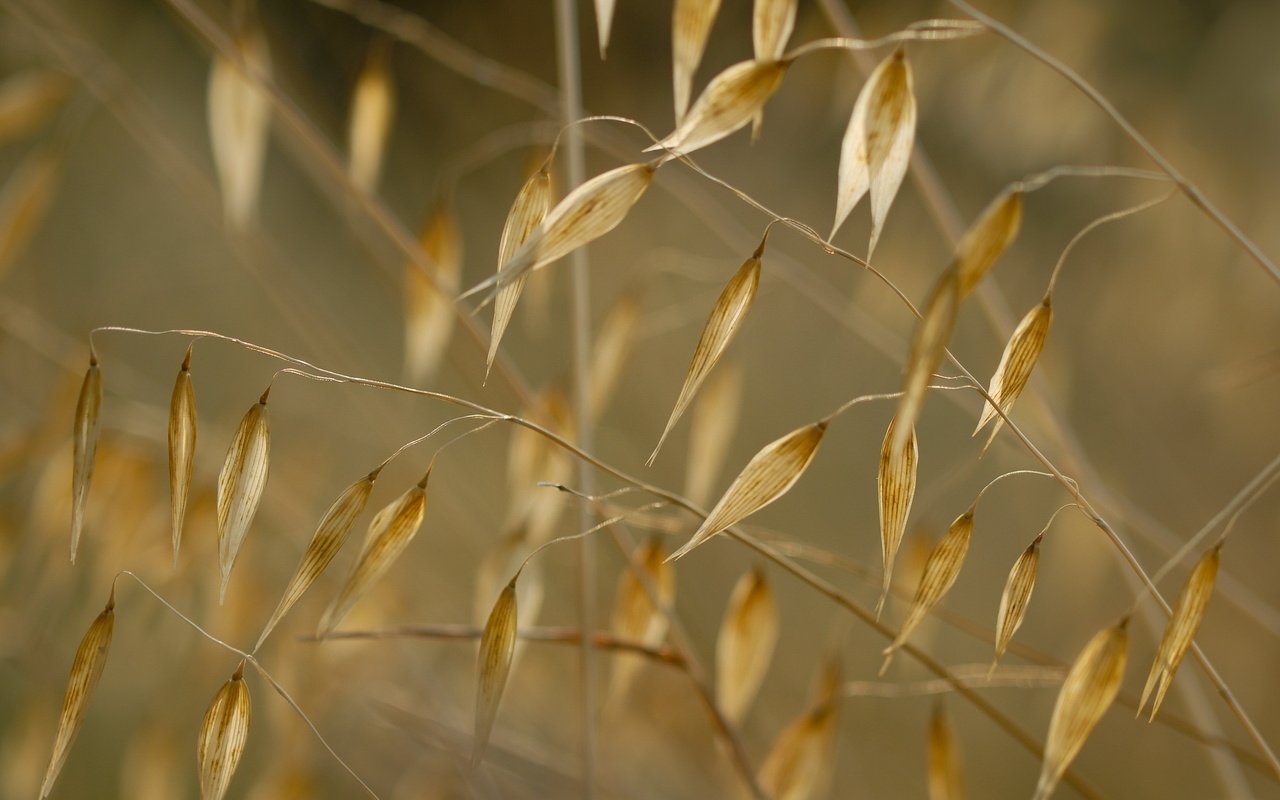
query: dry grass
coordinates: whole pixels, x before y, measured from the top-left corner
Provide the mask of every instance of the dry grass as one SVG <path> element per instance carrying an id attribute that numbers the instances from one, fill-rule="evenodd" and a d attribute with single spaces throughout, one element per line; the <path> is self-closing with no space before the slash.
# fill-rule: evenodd
<path id="1" fill-rule="evenodd" d="M 1196 11 L 1035 2 L 990 16 L 960 0 L 934 4 L 756 1 L 752 12 L 713 0 L 642 3 L 532 3 L 388 5 L 381 0 L 200 3 L 0 0 L 0 191 L 0 379 L 5 383 L 0 488 L 0 797 L 407 797 L 1280 796 L 1280 706 L 1273 690 L 1280 592 L 1270 574 L 1277 501 L 1277 285 L 1274 187 L 1276 120 L 1266 117 L 1275 10 Z"/>

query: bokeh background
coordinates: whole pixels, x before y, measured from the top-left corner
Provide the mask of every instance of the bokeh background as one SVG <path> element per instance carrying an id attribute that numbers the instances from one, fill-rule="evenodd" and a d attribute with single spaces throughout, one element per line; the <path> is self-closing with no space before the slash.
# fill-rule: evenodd
<path id="1" fill-rule="evenodd" d="M 92 327 L 199 328 L 243 338 L 346 373 L 396 381 L 404 374 L 404 254 L 386 234 L 387 223 L 412 237 L 443 202 L 460 225 L 463 287 L 492 274 L 505 211 L 555 130 L 555 36 L 551 2 L 260 1 L 275 83 L 312 133 L 303 137 L 276 114 L 255 227 L 244 233 L 225 224 L 209 143 L 206 96 L 212 49 L 190 9 L 227 31 L 230 8 L 208 0 L 1 0 L 0 77 L 44 69 L 62 77 L 60 104 L 0 138 L 6 204 L 24 164 L 55 142 L 61 148 L 44 207 L 25 222 L 0 279 L 0 797 L 33 797 L 43 776 L 74 647 L 120 571 L 128 568 L 211 633 L 245 648 L 255 639 L 319 517 L 338 492 L 400 446 L 458 412 L 428 399 L 282 377 L 273 388 L 271 480 L 223 606 L 218 605 L 213 489 L 231 432 L 280 364 L 227 343 L 201 341 L 193 365 L 201 419 L 194 496 L 179 562 L 171 564 L 164 434 L 169 391 L 188 337 L 98 334 L 106 391 L 102 440 L 77 564 L 67 562 L 72 415 Z M 1070 255 L 1055 295 L 1055 328 L 1015 420 L 1083 489 L 1152 572 L 1275 456 L 1280 442 L 1280 290 L 1198 209 L 1178 198 L 1092 233 Z M 434 639 L 305 642 L 353 558 L 347 551 L 286 620 L 261 657 L 358 773 L 383 797 L 561 797 L 579 792 L 578 666 L 574 647 L 533 643 L 523 650 L 498 718 L 489 766 L 468 774 L 475 644 Z M 1027 1 L 980 6 L 1082 72 L 1269 255 L 1280 254 L 1280 59 L 1275 2 Z M 753 250 L 768 218 L 687 169 L 671 164 L 619 229 L 590 247 L 592 326 L 599 331 L 622 302 L 639 310 L 616 388 L 594 427 L 601 459 L 673 490 L 685 486 L 688 416 L 651 469 L 643 464 L 670 410 L 701 326 L 724 281 Z M 922 685 L 927 673 L 903 656 L 879 679 L 881 638 L 810 588 L 767 566 L 782 618 L 773 665 L 740 733 L 757 765 L 782 727 L 802 712 L 821 664 L 837 651 L 849 686 L 842 701 L 832 797 L 925 797 L 928 716 L 941 701 L 956 727 L 970 797 L 1028 797 L 1040 764 L 959 697 Z M 725 360 L 742 371 L 741 413 L 716 491 L 764 444 L 859 394 L 896 390 L 913 318 L 882 283 L 781 228 L 772 235 L 756 305 Z M 1111 122 L 1064 79 L 991 34 L 960 41 L 910 45 L 924 146 L 961 228 L 1007 183 L 1059 164 L 1151 165 Z M 237 663 L 132 582 L 121 580 L 111 658 L 54 797 L 195 798 L 195 734 L 205 707 Z M 436 465 L 420 536 L 343 627 L 474 622 L 479 568 L 510 531 L 512 433 L 498 426 L 451 447 Z M 1080 773 L 1106 797 L 1280 797 L 1280 786 L 1192 663 L 1185 664 L 1157 725 L 1117 703 L 1076 761 Z M 828 230 L 841 138 L 863 75 L 844 53 L 822 53 L 799 60 L 768 107 L 758 142 L 742 132 L 698 155 L 704 167 L 776 211 Z M 1010 665 L 1026 678 L 978 690 L 1042 739 L 1062 671 L 1088 638 L 1129 609 L 1137 589 L 1114 549 L 1081 515 L 1064 511 L 1046 536 L 1039 584 Z M 874 605 L 881 569 L 874 475 L 890 406 L 871 403 L 834 423 L 812 468 L 788 496 L 750 520 L 760 533 L 833 553 L 812 567 L 868 607 Z M 666 666 L 647 665 L 629 695 L 606 702 L 598 730 L 601 794 L 619 797 L 732 797 L 739 783 L 684 675 Z M 1268 741 L 1280 741 L 1280 590 L 1274 578 L 1280 498 L 1273 490 L 1240 516 L 1224 549 L 1221 580 L 1199 640 Z M 1090 220 L 1165 192 L 1156 181 L 1072 178 L 1029 196 L 1021 236 L 961 315 L 952 350 L 986 381 L 1016 320 L 1039 299 L 1062 248 Z M 908 592 L 930 543 L 994 475 L 1037 465 L 1006 430 L 980 461 L 976 396 L 950 392 L 929 401 L 921 425 L 921 481 L 896 580 Z M 579 4 L 585 105 L 591 113 L 626 115 L 663 134 L 671 128 L 670 4 L 620 0 L 607 60 L 599 59 L 590 4 Z M 990 635 L 1008 566 L 1067 497 L 1051 480 L 1014 476 L 987 493 L 964 572 L 943 605 L 949 619 Z M 255 719 L 231 797 L 359 797 L 360 791 L 283 701 L 251 675 Z M 342 158 L 352 86 L 372 44 L 389 33 L 398 110 L 375 206 L 355 201 L 317 141 Z M 549 267 L 503 343 L 510 362 L 534 391 L 567 391 L 570 368 L 567 264 Z M 877 248 L 875 264 L 919 303 L 950 254 L 945 229 L 909 175 Z M 708 666 L 729 591 L 754 558 L 722 539 L 678 562 L 676 610 Z M 483 380 L 488 310 L 475 314 L 479 340 L 457 326 L 430 387 L 519 414 L 522 400 L 503 379 Z M 545 597 L 538 624 L 577 626 L 576 545 L 540 555 Z M 749 3 L 724 3 L 694 87 L 752 52 Z M 980 677 L 991 658 L 988 642 L 933 618 L 914 637 L 943 663 Z M 847 8 L 869 36 L 956 11 L 943 2 L 856 2 Z M 645 136 L 622 124 L 589 125 L 588 173 L 637 159 Z M 362 522 L 419 478 L 434 447 L 426 443 L 392 462 Z M 1159 616 L 1135 622 L 1123 696 L 1135 700 L 1159 637 Z M 609 540 L 599 541 L 599 626 L 604 627 L 624 561 Z M 793 44 L 834 34 L 823 4 L 801 0 Z M 675 548 L 694 530 L 691 518 L 669 511 L 653 517 Z M 863 254 L 868 222 L 864 203 L 836 239 Z M 1192 564 L 1186 560 L 1160 586 L 1172 599 Z M 563 513 L 553 532 L 576 533 L 576 514 Z M 907 607 L 897 596 L 884 617 L 897 626 Z M 611 656 L 600 655 L 600 692 L 606 688 Z M 481 73 L 475 55 L 512 71 Z"/>

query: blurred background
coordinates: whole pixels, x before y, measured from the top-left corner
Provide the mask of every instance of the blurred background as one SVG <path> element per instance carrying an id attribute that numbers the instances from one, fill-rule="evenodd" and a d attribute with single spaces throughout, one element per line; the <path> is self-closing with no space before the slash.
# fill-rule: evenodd
<path id="1" fill-rule="evenodd" d="M 219 606 L 214 485 L 233 431 L 282 363 L 221 340 L 201 339 L 192 359 L 200 422 L 192 497 L 178 563 L 172 563 L 165 436 L 169 393 L 190 336 L 94 335 L 105 387 L 101 442 L 76 564 L 68 563 L 72 421 L 94 326 L 212 330 L 352 375 L 415 384 L 562 426 L 571 376 L 567 261 L 536 274 L 503 342 L 503 366 L 484 382 L 490 313 L 413 301 L 411 249 L 420 236 L 433 264 L 456 242 L 460 288 L 492 275 L 507 209 L 558 130 L 552 3 L 260 0 L 254 16 L 267 43 L 275 95 L 257 210 L 246 227 L 227 220 L 210 144 L 208 77 L 236 16 L 221 0 L 0 0 L 0 797 L 38 794 L 74 649 L 122 570 L 130 570 L 213 635 L 248 649 L 269 616 L 320 516 L 343 488 L 459 410 L 424 397 L 280 376 L 271 391 L 271 477 L 223 605 Z M 1054 331 L 1013 418 L 1095 504 L 1151 573 L 1275 458 L 1280 445 L 1280 292 L 1274 281 L 1198 209 L 1181 196 L 1088 234 L 1067 259 L 1054 294 Z M 769 218 L 691 170 L 671 163 L 619 228 L 589 247 L 595 380 L 614 370 L 595 411 L 593 452 L 617 468 L 678 492 L 712 474 L 707 506 L 760 447 L 860 394 L 897 390 L 914 317 L 880 281 L 783 227 L 771 234 L 757 302 L 719 368 L 742 378 L 707 418 L 737 414 L 720 465 L 686 460 L 697 415 L 685 415 L 651 468 L 644 466 L 678 391 L 701 328 L 725 281 L 753 251 Z M 381 797 L 563 797 L 581 792 L 578 649 L 536 641 L 521 648 L 483 768 L 470 774 L 475 641 L 416 637 L 307 642 L 354 560 L 354 542 L 287 617 L 259 655 L 342 757 Z M 1030 0 L 980 6 L 1085 75 L 1269 256 L 1280 255 L 1280 59 L 1278 3 Z M 674 605 L 693 657 L 713 674 L 717 634 L 735 582 L 759 566 L 780 609 L 778 647 L 739 734 L 752 764 L 763 764 L 781 730 L 806 711 L 823 665 L 838 655 L 843 677 L 829 797 L 926 797 L 928 720 L 939 706 L 952 720 L 969 797 L 1029 797 L 1041 765 L 989 719 L 903 654 L 878 678 L 884 639 L 816 591 L 722 536 L 676 564 Z M 1063 78 L 993 34 L 908 46 L 933 197 L 908 173 L 876 249 L 875 264 L 918 305 L 949 258 L 951 241 L 1007 183 L 1061 164 L 1151 167 L 1137 147 Z M 982 501 L 966 566 L 952 591 L 912 639 L 1042 741 L 1063 671 L 1091 636 L 1126 612 L 1140 590 L 1114 548 L 1082 514 L 1064 510 L 1046 533 L 1036 595 L 1002 671 L 985 679 L 1000 593 L 1012 562 L 1069 496 L 1051 479 L 1020 475 L 997 483 Z M 419 536 L 340 627 L 479 624 L 516 562 L 540 540 L 580 531 L 576 512 L 534 481 L 576 481 L 563 463 L 499 425 L 455 443 L 436 461 Z M 130 580 L 120 579 L 111 657 L 53 797 L 196 798 L 195 736 L 205 708 L 238 663 Z M 1190 658 L 1154 725 L 1132 717 L 1164 620 L 1147 600 L 1135 620 L 1122 696 L 1075 761 L 1079 774 L 1104 797 L 1280 797 L 1280 785 Z M 700 165 L 775 211 L 828 231 L 842 135 L 865 74 L 845 52 L 800 58 L 768 105 L 758 142 L 743 131 L 697 154 Z M 743 786 L 686 674 L 645 660 L 623 692 L 611 685 L 614 654 L 597 655 L 599 787 L 603 797 L 735 797 Z M 891 405 L 872 402 L 838 418 L 803 481 L 748 523 L 869 609 L 881 584 L 875 472 Z M 1168 184 L 1128 178 L 1064 178 L 1028 196 L 1021 235 L 961 314 L 951 350 L 985 383 L 1016 321 L 1039 301 L 1064 245 L 1094 218 L 1165 194 Z M 1280 495 L 1270 491 L 1239 516 L 1224 547 L 1219 586 L 1198 640 L 1268 742 L 1280 741 L 1280 588 L 1274 579 Z M 981 460 L 977 396 L 950 391 L 930 398 L 920 424 L 920 482 L 884 621 L 899 626 L 929 547 L 995 475 L 1039 466 L 1006 428 Z M 599 57 L 591 4 L 578 4 L 586 111 L 629 117 L 662 135 L 671 130 L 671 4 L 619 0 L 606 60 Z M 362 797 L 362 792 L 282 699 L 250 672 L 255 721 L 229 797 Z M 379 47 L 387 54 L 396 110 L 376 191 L 363 197 L 344 175 L 353 86 Z M 792 45 L 835 34 L 845 11 L 868 37 L 959 12 L 944 2 L 800 2 Z M 525 597 L 521 624 L 577 628 L 577 546 L 562 543 L 537 556 L 542 602 Z M 752 54 L 749 3 L 722 7 L 694 86 Z M 627 124 L 587 124 L 588 175 L 639 159 L 649 139 Z M 420 478 L 437 447 L 460 427 L 400 454 L 384 472 L 356 529 Z M 623 537 L 678 548 L 696 527 L 689 515 L 661 508 L 627 525 Z M 609 533 L 598 539 L 597 627 L 607 628 L 625 561 Z M 863 255 L 870 219 L 862 203 L 834 242 Z M 1160 583 L 1172 601 L 1202 547 Z M 520 514 L 532 493 L 543 508 L 537 533 Z M 649 498 L 623 493 L 608 508 L 637 508 Z"/>

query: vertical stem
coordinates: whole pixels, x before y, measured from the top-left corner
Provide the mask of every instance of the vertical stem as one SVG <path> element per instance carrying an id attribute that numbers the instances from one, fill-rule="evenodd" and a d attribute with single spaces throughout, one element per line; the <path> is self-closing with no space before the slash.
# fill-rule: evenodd
<path id="1" fill-rule="evenodd" d="M 586 248 L 580 248 L 570 255 L 573 383 L 573 406 L 578 446 L 590 451 L 592 447 L 591 426 L 588 407 L 589 375 L 590 304 Z M 575 0 L 554 0 L 561 122 L 567 125 L 583 116 L 577 11 Z M 595 786 L 595 715 L 593 647 L 587 637 L 582 637 L 580 651 L 582 750 L 584 797 L 593 798 Z M 582 631 L 595 631 L 595 546 L 592 536 L 579 541 L 579 626 Z M 580 126 L 575 125 L 566 129 L 564 142 L 565 164 L 565 192 L 570 191 L 585 180 L 584 151 Z M 589 466 L 583 463 L 578 477 L 579 487 L 586 496 L 594 493 L 593 475 Z M 591 527 L 591 509 L 588 500 L 580 499 L 578 505 L 580 529 Z"/>

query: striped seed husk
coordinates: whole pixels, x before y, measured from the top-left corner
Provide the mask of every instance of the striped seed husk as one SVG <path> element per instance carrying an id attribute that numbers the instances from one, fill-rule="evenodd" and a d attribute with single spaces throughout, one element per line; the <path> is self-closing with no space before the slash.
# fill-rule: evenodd
<path id="1" fill-rule="evenodd" d="M 197 759 L 201 796 L 201 800 L 223 800 L 245 748 L 251 720 L 251 703 L 249 691 L 243 679 L 243 661 L 233 675 L 218 691 L 203 718 L 198 734 Z"/>
<path id="2" fill-rule="evenodd" d="M 115 615 L 114 589 L 104 609 L 91 624 L 81 641 L 74 656 L 52 753 L 40 791 L 41 800 L 49 796 L 83 722 L 90 697 L 99 681 L 105 666 L 113 631 Z"/>
<path id="3" fill-rule="evenodd" d="M 815 456 L 828 424 L 824 421 L 799 428 L 767 445 L 752 458 L 733 482 L 689 541 L 670 557 L 670 561 L 680 558 L 715 535 L 736 524 L 786 494 L 803 474 Z"/>
<path id="4" fill-rule="evenodd" d="M 101 423 L 102 385 L 101 371 L 96 355 L 91 348 L 89 365 L 82 383 L 76 407 L 73 428 L 73 457 L 70 554 L 71 563 L 75 562 L 84 521 L 84 511 L 89 489 L 100 432 Z"/>
<path id="5" fill-rule="evenodd" d="M 263 495 L 268 477 L 269 465 L 270 436 L 267 404 L 269 387 L 243 417 L 230 446 L 219 476 L 217 491 L 217 512 L 219 537 L 219 555 L 221 575 L 219 598 L 220 603 L 224 600 L 232 569 Z"/>
<path id="6" fill-rule="evenodd" d="M 171 504 L 171 527 L 174 562 L 177 562 L 193 470 L 197 436 L 197 407 L 190 367 L 192 350 L 189 346 L 179 371 L 172 394 L 168 422 L 169 477 Z"/>
<path id="7" fill-rule="evenodd" d="M 474 743 L 471 761 L 473 769 L 483 757 L 509 676 L 517 633 L 517 607 L 516 588 L 517 574 L 501 592 L 485 625 L 481 639 L 477 663 L 477 678 Z"/>
<path id="8" fill-rule="evenodd" d="M 876 607 L 876 615 L 880 614 L 892 580 L 894 562 L 904 534 L 915 492 L 917 479 L 918 445 L 914 430 L 910 432 L 905 447 L 896 451 L 892 448 L 896 418 L 890 422 L 883 441 L 878 470 L 877 483 L 883 562 L 883 581 L 882 592 Z"/>
<path id="9" fill-rule="evenodd" d="M 1203 620 L 1213 591 L 1220 562 L 1221 548 L 1220 543 L 1204 555 L 1194 568 L 1176 601 L 1146 682 L 1139 705 L 1139 715 L 1155 689 L 1149 721 L 1153 721 L 1178 668 L 1190 647 Z"/>

